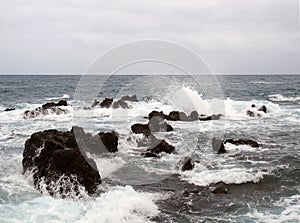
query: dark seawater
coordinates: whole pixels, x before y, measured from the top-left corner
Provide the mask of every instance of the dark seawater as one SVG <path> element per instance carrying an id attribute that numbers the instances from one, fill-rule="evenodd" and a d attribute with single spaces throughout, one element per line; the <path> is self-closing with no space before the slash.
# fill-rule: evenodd
<path id="1" fill-rule="evenodd" d="M 2 75 L 0 82 L 0 222 L 164 222 L 300 222 L 300 76 L 234 75 L 216 76 L 218 85 L 223 93 L 222 100 L 215 111 L 211 106 L 217 100 L 210 97 L 205 87 L 208 83 L 204 81 L 199 83 L 189 76 L 92 76 L 84 81 L 80 80 L 82 76 L 8 76 Z M 22 175 L 22 153 L 25 141 L 35 132 L 52 128 L 68 131 L 74 125 L 83 126 L 88 132 L 95 133 L 102 131 L 116 130 L 119 134 L 119 152 L 94 158 L 103 181 L 96 198 L 88 198 L 78 201 L 66 199 L 53 198 L 46 194 L 40 194 L 33 188 L 32 175 Z M 140 136 L 130 133 L 130 125 L 139 122 L 146 122 L 144 117 L 153 110 L 161 110 L 167 113 L 173 110 L 189 112 L 196 110 L 202 114 L 221 113 L 225 116 L 220 120 L 204 122 L 169 122 L 174 128 L 174 132 L 158 133 L 157 137 L 165 139 L 176 148 L 175 154 L 163 154 L 160 159 L 145 159 L 139 154 L 146 149 L 137 146 L 136 141 Z M 84 110 L 82 106 L 89 106 L 95 97 L 102 99 L 106 97 L 119 98 L 126 94 L 136 94 L 141 101 L 130 103 L 132 109 L 100 109 Z M 49 115 L 32 119 L 23 119 L 24 111 L 34 109 L 49 101 L 57 101 L 64 98 L 71 104 L 67 108 L 70 113 L 62 115 Z M 227 154 L 218 155 L 211 147 L 211 139 L 215 136 L 224 137 L 250 138 L 255 140 L 260 144 L 259 148 L 226 144 Z M 176 167 L 180 159 L 190 155 L 196 162 L 193 171 L 182 172 Z M 257 117 L 248 117 L 245 112 L 253 105 L 266 105 L 267 113 Z M 228 190 L 228 194 L 215 194 L 210 192 L 224 181 Z M 9 112 L 2 111 L 9 107 L 17 109 Z"/>

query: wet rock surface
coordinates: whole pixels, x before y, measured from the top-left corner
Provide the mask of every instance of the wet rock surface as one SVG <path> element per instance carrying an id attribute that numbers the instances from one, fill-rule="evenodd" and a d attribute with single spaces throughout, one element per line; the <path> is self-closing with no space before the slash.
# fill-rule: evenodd
<path id="1" fill-rule="evenodd" d="M 43 188 L 47 190 L 50 195 L 66 197 L 73 193 L 79 193 L 79 187 L 83 186 L 88 193 L 92 194 L 96 192 L 97 187 L 101 182 L 101 178 L 94 161 L 86 156 L 79 148 L 76 142 L 76 140 L 72 132 L 62 132 L 54 129 L 34 133 L 25 143 L 25 148 L 23 152 L 23 161 L 22 161 L 24 173 L 30 171 L 34 172 L 33 177 L 35 186 L 38 190 L 43 191 Z"/>
<path id="2" fill-rule="evenodd" d="M 167 115 L 165 114 L 161 111 L 153 111 L 148 114 L 148 118 L 149 120 L 153 118 L 154 117 L 158 117 L 171 121 L 200 121 L 219 120 L 223 115 L 220 114 L 207 116 L 203 115 L 198 115 L 200 114 L 196 111 L 192 111 L 189 116 L 183 112 L 176 111 L 172 111 Z"/>
<path id="3" fill-rule="evenodd" d="M 104 152 L 116 152 L 118 144 L 118 136 L 116 132 L 101 132 L 93 136 L 93 135 L 84 132 L 83 128 L 79 127 L 73 127 L 71 131 L 64 132 L 53 129 L 34 133 L 25 143 L 25 148 L 23 152 L 23 158 L 22 163 L 24 172 L 33 171 L 34 186 L 42 192 L 45 188 L 49 193 L 51 195 L 65 197 L 72 196 L 71 193 L 79 194 L 80 188 L 82 185 L 88 193 L 92 194 L 96 192 L 98 186 L 101 182 L 101 178 L 96 165 L 93 159 L 87 157 L 86 152 L 94 153 L 98 154 Z"/>
<path id="4" fill-rule="evenodd" d="M 194 169 L 194 162 L 192 158 L 190 157 L 183 157 L 177 164 L 176 169 L 178 169 L 184 172 L 185 171 L 189 171 Z"/>
<path id="5" fill-rule="evenodd" d="M 44 116 L 52 114 L 58 115 L 67 114 L 69 113 L 69 110 L 60 108 L 62 106 L 68 106 L 67 101 L 63 100 L 61 100 L 57 103 L 53 102 L 49 102 L 45 104 L 42 105 L 42 107 L 39 107 L 33 110 L 28 110 L 24 112 L 23 118 L 26 119 L 34 118 L 42 116 Z"/>
<path id="6" fill-rule="evenodd" d="M 53 102 L 49 102 L 43 105 L 42 106 L 43 109 L 47 109 L 59 106 L 68 106 L 67 101 L 65 100 L 61 100 L 57 103 Z"/>
<path id="7" fill-rule="evenodd" d="M 247 145 L 253 147 L 259 147 L 259 143 L 254 140 L 250 139 L 235 139 L 229 138 L 222 140 L 215 137 L 212 140 L 212 147 L 215 152 L 216 150 L 218 154 L 226 153 L 225 144 L 228 143 L 236 145 Z"/>

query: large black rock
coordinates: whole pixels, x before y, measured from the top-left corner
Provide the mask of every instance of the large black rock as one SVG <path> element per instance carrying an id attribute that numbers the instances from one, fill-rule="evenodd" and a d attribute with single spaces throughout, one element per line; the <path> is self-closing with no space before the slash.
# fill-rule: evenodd
<path id="1" fill-rule="evenodd" d="M 118 138 L 116 132 L 106 133 L 100 133 L 94 136 L 90 134 L 85 134 L 82 128 L 78 127 L 73 127 L 71 131 L 64 132 L 53 129 L 34 133 L 25 143 L 25 148 L 23 152 L 23 159 L 22 161 L 24 174 L 29 171 L 33 171 L 34 186 L 42 192 L 45 188 L 51 195 L 65 197 L 79 194 L 79 187 L 83 186 L 88 193 L 92 194 L 96 192 L 97 187 L 101 182 L 101 178 L 94 161 L 86 156 L 86 151 L 80 147 L 84 145 L 89 149 L 88 152 L 95 151 L 105 150 L 103 147 L 105 146 L 107 151 L 113 152 L 117 150 Z M 102 144 L 96 144 L 96 142 L 102 142 Z"/>

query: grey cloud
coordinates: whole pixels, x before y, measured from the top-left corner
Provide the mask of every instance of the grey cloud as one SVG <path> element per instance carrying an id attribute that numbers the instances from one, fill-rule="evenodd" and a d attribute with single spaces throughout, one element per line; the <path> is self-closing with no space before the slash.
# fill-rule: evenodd
<path id="1" fill-rule="evenodd" d="M 71 0 L 63 1 L 54 0 L 42 1 L 13 1 L 3 2 L 0 11 L 0 73 L 28 72 L 65 73 L 80 73 L 98 55 L 120 44 L 141 39 L 161 39 L 177 42 L 192 49 L 208 61 L 216 72 L 227 73 L 245 73 L 252 72 L 257 73 L 296 72 L 300 73 L 300 67 L 294 57 L 299 58 L 300 53 L 299 44 L 300 33 L 299 29 L 298 0 L 255 0 L 251 1 L 229 0 L 199 0 L 183 1 L 179 0 L 153 1 L 144 0 L 88 1 Z M 278 65 L 280 60 L 285 60 L 285 66 Z M 257 61 L 256 66 L 250 61 Z"/>

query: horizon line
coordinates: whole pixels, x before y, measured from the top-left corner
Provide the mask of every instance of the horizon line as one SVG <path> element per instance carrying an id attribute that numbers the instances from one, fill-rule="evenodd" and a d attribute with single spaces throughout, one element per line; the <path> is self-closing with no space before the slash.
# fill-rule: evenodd
<path id="1" fill-rule="evenodd" d="M 65 75 L 63 76 L 71 75 L 75 76 L 86 75 L 109 75 L 107 74 L 101 74 L 97 73 L 93 74 L 75 73 L 0 73 L 0 75 L 34 75 L 38 76 L 47 75 Z M 300 75 L 300 73 L 214 73 L 212 74 L 198 74 L 201 75 Z M 117 73 L 112 75 L 126 75 L 130 76 L 137 75 L 176 75 L 187 76 L 190 74 L 184 74 L 172 73 L 174 74 L 166 73 L 151 73 L 153 74 L 145 73 Z"/>

